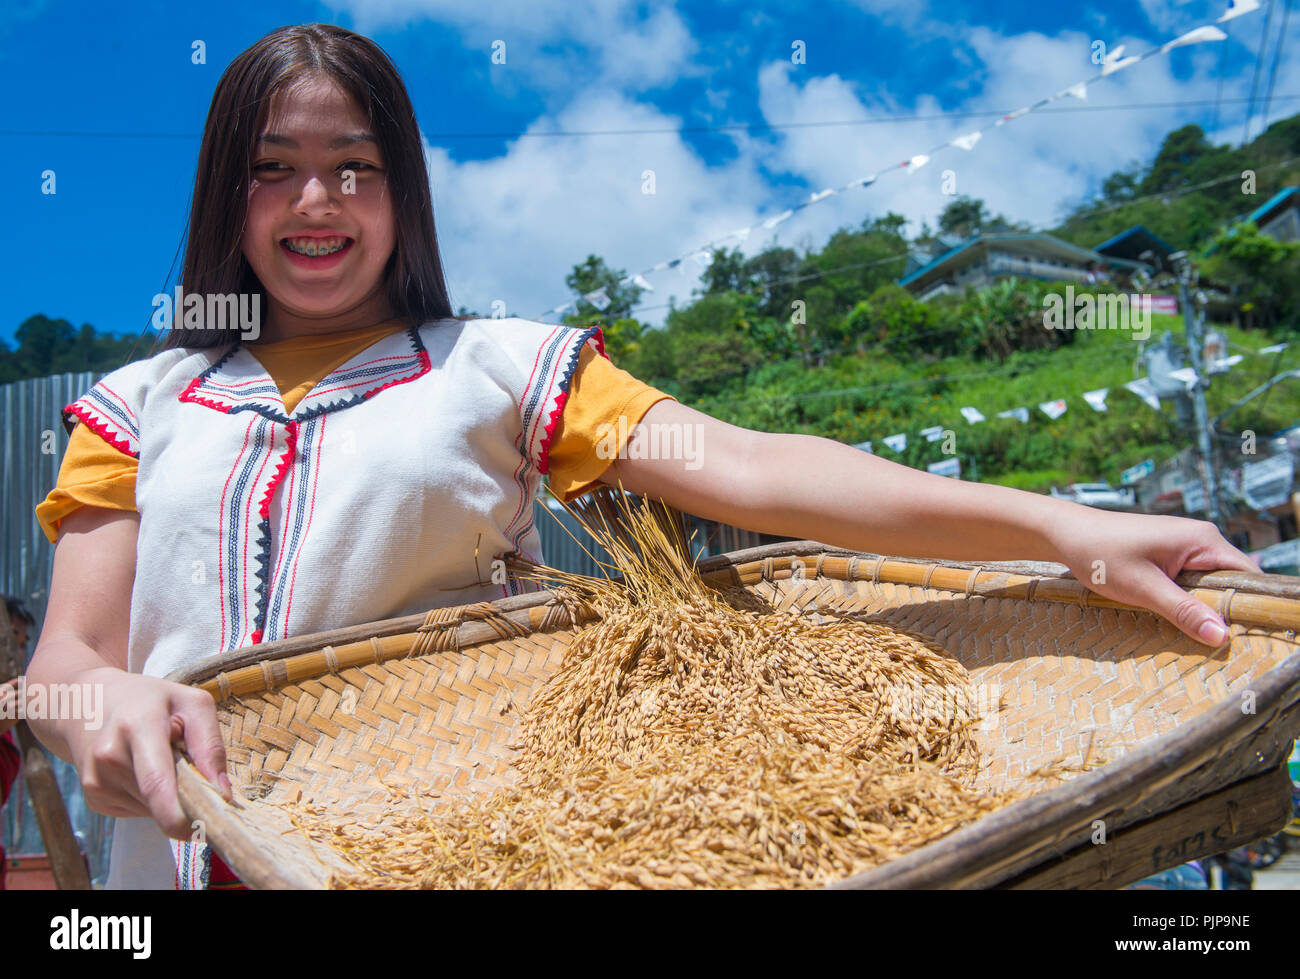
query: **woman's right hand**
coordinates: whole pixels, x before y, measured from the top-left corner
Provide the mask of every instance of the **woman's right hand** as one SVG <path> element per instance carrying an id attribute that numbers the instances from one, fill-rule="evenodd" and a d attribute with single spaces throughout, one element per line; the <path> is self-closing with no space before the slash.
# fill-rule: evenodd
<path id="1" fill-rule="evenodd" d="M 229 801 L 232 795 L 225 774 L 226 760 L 212 696 L 192 687 L 128 671 L 129 616 L 135 569 L 139 516 L 134 512 L 84 506 L 63 517 L 55 553 L 49 600 L 41 635 L 26 674 L 28 685 L 95 684 L 83 701 L 101 705 L 95 718 L 33 718 L 28 721 L 37 738 L 59 757 L 75 765 L 90 809 L 113 817 L 152 817 L 166 835 L 188 840 L 193 834 L 177 797 L 173 741 L 184 747 L 199 770 Z"/>
<path id="2" fill-rule="evenodd" d="M 163 832 L 174 839 L 190 839 L 194 831 L 179 802 L 172 742 L 185 750 L 199 771 L 230 801 L 233 793 L 226 772 L 226 756 L 212 696 L 201 689 L 108 667 L 78 673 L 72 683 L 98 684 L 102 690 L 100 725 L 92 731 L 84 722 L 65 722 L 62 732 L 80 780 L 88 807 L 96 812 L 115 817 L 152 817 Z"/>

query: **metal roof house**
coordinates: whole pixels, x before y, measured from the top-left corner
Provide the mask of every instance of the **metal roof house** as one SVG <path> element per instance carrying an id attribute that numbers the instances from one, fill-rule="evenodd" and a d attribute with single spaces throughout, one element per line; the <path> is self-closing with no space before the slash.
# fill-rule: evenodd
<path id="1" fill-rule="evenodd" d="M 1093 248 L 1098 253 L 1114 258 L 1118 258 L 1141 262 L 1143 255 L 1149 252 L 1162 263 L 1177 250 L 1142 225 L 1135 225 Z"/>
<path id="2" fill-rule="evenodd" d="M 1300 241 L 1300 187 L 1288 187 L 1280 191 L 1264 204 L 1251 213 L 1245 220 L 1255 223 L 1260 231 L 1284 242 L 1293 242 Z"/>
<path id="3" fill-rule="evenodd" d="M 909 257 L 907 270 L 899 282 L 921 301 L 949 292 L 963 292 L 967 286 L 982 287 L 1002 277 L 1011 276 L 1091 283 L 1114 273 L 1129 274 L 1140 268 L 1149 268 L 1148 264 L 1120 254 L 1104 254 L 1095 249 L 1082 248 L 1044 233 L 994 233 L 979 235 L 961 242 L 941 238 L 937 256 L 920 251 Z"/>

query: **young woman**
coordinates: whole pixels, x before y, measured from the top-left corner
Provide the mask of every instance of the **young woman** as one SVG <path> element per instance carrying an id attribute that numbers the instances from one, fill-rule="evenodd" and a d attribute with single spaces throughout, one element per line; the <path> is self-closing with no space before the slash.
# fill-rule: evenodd
<path id="1" fill-rule="evenodd" d="M 211 696 L 161 678 L 200 659 L 272 639 L 502 596 L 503 588 L 484 581 L 482 557 L 516 551 L 541 559 L 531 508 L 542 474 L 568 500 L 604 482 L 664 500 L 682 510 L 755 530 L 883 553 L 954 559 L 1054 559 L 1105 597 L 1155 610 L 1193 638 L 1218 646 L 1226 639 L 1221 619 L 1170 580 L 1183 569 L 1260 569 L 1203 521 L 1101 512 L 1032 494 L 924 474 L 824 439 L 746 431 L 696 412 L 617 370 L 603 355 L 601 333 L 514 319 L 453 319 L 442 272 L 419 130 L 400 76 L 373 41 L 336 27 L 315 25 L 278 29 L 235 59 L 217 85 L 202 141 L 182 281 L 186 294 L 258 298 L 265 316 L 246 335 L 180 316 L 161 353 L 113 372 L 66 411 L 76 423 L 57 486 L 37 512 L 56 548 L 49 607 L 28 680 L 102 684 L 105 722 L 93 732 L 69 719 L 34 723 L 43 743 L 76 766 L 90 807 L 117 818 L 109 887 L 211 886 L 231 878 L 208 848 L 194 843 L 175 790 L 171 743 L 182 745 L 201 772 L 228 795 L 224 751 Z M 688 461 L 601 449 L 606 426 L 644 439 L 651 424 L 690 428 L 701 453 Z M 1097 561 L 1105 562 L 1105 584 L 1092 584 Z"/>

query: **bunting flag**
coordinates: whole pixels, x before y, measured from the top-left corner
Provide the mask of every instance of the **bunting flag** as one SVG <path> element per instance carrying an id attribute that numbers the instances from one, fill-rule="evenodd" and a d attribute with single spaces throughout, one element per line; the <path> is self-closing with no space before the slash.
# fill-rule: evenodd
<path id="1" fill-rule="evenodd" d="M 603 312 L 610 304 L 610 300 L 605 290 L 602 288 L 582 296 L 583 299 Z"/>
<path id="2" fill-rule="evenodd" d="M 1105 56 L 1101 74 L 1104 77 L 1109 75 L 1141 60 L 1138 56 L 1132 56 L 1126 59 L 1120 59 L 1125 49 L 1125 45 L 1118 45 Z"/>
<path id="3" fill-rule="evenodd" d="M 1174 48 L 1191 44 L 1226 40 L 1227 36 L 1223 31 L 1215 27 L 1207 25 L 1189 31 L 1170 41 L 1161 46 L 1160 51 L 1164 53 Z"/>
<path id="4" fill-rule="evenodd" d="M 985 416 L 976 408 L 970 406 L 966 406 L 959 409 L 964 418 L 969 424 L 973 424 L 985 421 Z"/>
<path id="5" fill-rule="evenodd" d="M 1190 367 L 1186 367 L 1169 371 L 1167 376 L 1183 382 L 1189 389 L 1197 383 L 1199 378 L 1194 368 Z"/>
<path id="6" fill-rule="evenodd" d="M 1149 377 L 1145 377 L 1125 383 L 1123 386 L 1141 399 L 1156 411 L 1161 411 L 1161 406 Z"/>
<path id="7" fill-rule="evenodd" d="M 776 216 L 768 219 L 763 222 L 763 227 L 769 230 L 792 217 L 794 213 L 794 209 L 789 209 Z"/>
<path id="8" fill-rule="evenodd" d="M 994 125 L 1001 126 L 1066 96 L 1086 100 L 1088 84 L 1139 62 L 1181 46 L 1226 40 L 1227 35 L 1217 27 L 1206 24 L 1186 31 L 1170 40 L 1139 55 L 1124 57 L 1125 45 L 1118 45 L 1108 52 L 1097 75 L 1080 81 L 1052 95 L 1001 116 Z M 805 201 L 774 216 L 729 234 L 667 262 L 659 263 L 637 275 L 676 268 L 684 275 L 682 260 L 704 252 L 710 255 L 715 247 L 738 238 L 742 242 L 756 229 L 772 230 L 801 210 L 856 187 L 867 187 L 874 184 L 882 174 L 872 173 L 856 179 L 839 188 L 826 188 L 810 195 Z M 886 169 L 884 173 L 903 171 L 911 175 L 929 162 L 932 154 L 952 146 L 971 151 L 983 134 L 979 130 L 949 139 L 925 153 L 918 153 Z M 1223 23 L 1260 9 L 1259 0 L 1229 0 L 1228 8 L 1215 23 Z M 565 308 L 557 307 L 545 316 Z"/>
<path id="9" fill-rule="evenodd" d="M 1108 409 L 1106 402 L 1106 397 L 1109 389 L 1104 388 L 1086 392 L 1084 392 L 1082 396 L 1089 405 L 1097 412 L 1106 412 Z"/>
<path id="10" fill-rule="evenodd" d="M 1221 23 L 1232 20 L 1238 17 L 1256 10 L 1260 9 L 1260 3 L 1256 0 L 1229 0 L 1228 10 L 1217 19 L 1216 23 Z"/>
<path id="11" fill-rule="evenodd" d="M 639 287 L 647 291 L 654 291 L 653 287 L 643 274 L 638 273 L 632 277 L 632 282 Z"/>
<path id="12" fill-rule="evenodd" d="M 944 427 L 940 425 L 934 426 L 921 430 L 920 434 L 929 442 L 939 441 L 943 435 Z"/>
<path id="13" fill-rule="evenodd" d="M 1004 418 L 1013 418 L 1023 423 L 1028 423 L 1029 417 L 1027 408 L 1023 407 L 1020 407 L 1010 410 L 999 412 L 997 417 Z"/>
<path id="14" fill-rule="evenodd" d="M 857 448 L 870 454 L 874 454 L 871 441 L 857 443 L 852 445 L 853 448 Z"/>
<path id="15" fill-rule="evenodd" d="M 1284 350 L 1288 347 L 1288 343 L 1283 342 L 1262 348 L 1257 352 L 1260 354 L 1271 354 L 1278 353 Z"/>
<path id="16" fill-rule="evenodd" d="M 1057 400 L 1040 403 L 1038 406 L 1040 410 L 1047 414 L 1049 418 L 1054 420 L 1058 418 L 1067 411 L 1067 406 L 1064 399 L 1057 399 Z"/>
<path id="17" fill-rule="evenodd" d="M 883 440 L 888 447 L 899 453 L 903 452 L 906 448 L 907 442 L 907 437 L 905 433 L 901 433 L 885 437 Z"/>

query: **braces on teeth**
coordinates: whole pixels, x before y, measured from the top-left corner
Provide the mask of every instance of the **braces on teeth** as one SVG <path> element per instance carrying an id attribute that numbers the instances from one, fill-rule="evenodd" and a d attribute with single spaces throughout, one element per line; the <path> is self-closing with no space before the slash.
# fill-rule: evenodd
<path id="1" fill-rule="evenodd" d="M 332 248 L 328 248 L 321 244 L 310 242 L 300 246 L 295 245 L 292 239 L 285 239 L 284 244 L 289 250 L 299 254 L 311 257 L 319 257 L 331 254 L 340 250 L 350 244 L 350 239 L 345 238 Z"/>

